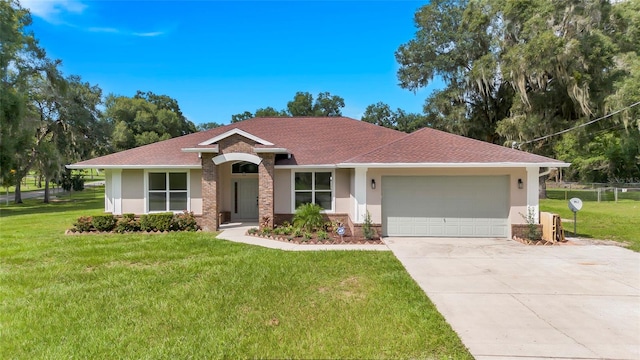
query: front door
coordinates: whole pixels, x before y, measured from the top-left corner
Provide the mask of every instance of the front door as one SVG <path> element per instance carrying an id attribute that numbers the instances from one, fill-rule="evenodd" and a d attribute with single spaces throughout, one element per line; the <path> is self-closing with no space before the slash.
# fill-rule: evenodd
<path id="1" fill-rule="evenodd" d="M 247 178 L 233 179 L 232 192 L 233 211 L 232 212 L 232 220 L 236 221 L 239 220 L 258 220 L 258 177 L 253 178 Z"/>

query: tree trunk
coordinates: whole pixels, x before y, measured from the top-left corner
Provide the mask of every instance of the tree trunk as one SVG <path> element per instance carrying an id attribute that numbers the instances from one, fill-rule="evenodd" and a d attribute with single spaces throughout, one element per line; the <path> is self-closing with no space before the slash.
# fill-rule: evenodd
<path id="1" fill-rule="evenodd" d="M 40 188 L 42 187 L 42 175 L 38 175 L 38 180 L 37 187 Z"/>
<path id="2" fill-rule="evenodd" d="M 23 203 L 21 195 L 21 183 L 22 179 L 18 179 L 18 181 L 16 181 L 16 183 L 14 195 L 14 202 L 15 204 L 19 204 Z"/>
<path id="3" fill-rule="evenodd" d="M 47 178 L 45 178 L 44 199 L 43 202 L 45 203 L 49 203 L 50 198 L 49 193 L 49 179 Z"/>
<path id="4" fill-rule="evenodd" d="M 540 177 L 539 178 L 539 199 L 545 199 L 547 198 L 546 187 L 546 176 L 542 176 Z"/>

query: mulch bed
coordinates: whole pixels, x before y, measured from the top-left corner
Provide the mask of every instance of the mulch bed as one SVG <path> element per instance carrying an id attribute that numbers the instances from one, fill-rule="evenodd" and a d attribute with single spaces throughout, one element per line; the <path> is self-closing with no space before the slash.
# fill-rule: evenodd
<path id="1" fill-rule="evenodd" d="M 338 236 L 330 236 L 329 239 L 318 239 L 314 237 L 310 239 L 306 239 L 303 237 L 290 237 L 275 235 L 270 235 L 268 236 L 256 234 L 251 234 L 247 233 L 246 235 L 261 238 L 302 245 L 384 245 L 384 242 L 379 238 L 368 240 L 362 237 L 345 236 L 341 238 Z"/>

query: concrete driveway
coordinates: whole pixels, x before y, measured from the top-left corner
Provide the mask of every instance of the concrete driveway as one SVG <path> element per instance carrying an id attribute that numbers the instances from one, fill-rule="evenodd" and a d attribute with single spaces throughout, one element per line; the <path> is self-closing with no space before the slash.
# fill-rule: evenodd
<path id="1" fill-rule="evenodd" d="M 528 246 L 506 239 L 445 239 L 423 238 L 386 238 L 385 242 L 433 302 L 472 353 L 478 359 L 541 358 L 588 359 L 640 359 L 640 254 L 615 246 L 583 244 L 544 247 Z"/>

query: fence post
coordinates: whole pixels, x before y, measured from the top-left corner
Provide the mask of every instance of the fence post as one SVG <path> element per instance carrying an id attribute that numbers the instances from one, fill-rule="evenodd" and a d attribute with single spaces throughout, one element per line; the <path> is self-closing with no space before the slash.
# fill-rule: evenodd
<path id="1" fill-rule="evenodd" d="M 601 188 L 597 188 L 597 202 L 600 203 L 601 199 Z"/>
<path id="2" fill-rule="evenodd" d="M 614 193 L 615 203 L 619 202 L 618 201 L 618 189 L 616 186 L 614 189 Z"/>

